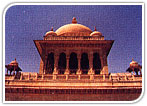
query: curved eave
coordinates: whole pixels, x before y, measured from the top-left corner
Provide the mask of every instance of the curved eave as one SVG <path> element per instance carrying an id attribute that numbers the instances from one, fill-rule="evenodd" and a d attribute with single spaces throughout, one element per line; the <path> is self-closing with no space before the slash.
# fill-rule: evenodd
<path id="1" fill-rule="evenodd" d="M 9 70 L 14 70 L 14 66 L 10 65 L 5 65 L 5 67 Z M 15 70 L 16 71 L 22 71 L 22 70 L 18 65 Z"/>
<path id="2" fill-rule="evenodd" d="M 41 58 L 43 57 L 42 54 L 45 49 L 43 49 L 47 47 L 47 44 L 52 44 L 50 45 L 55 44 L 57 44 L 55 45 L 63 43 L 66 44 L 104 44 L 104 46 L 100 48 L 105 49 L 105 50 L 107 57 L 109 53 L 113 44 L 114 40 L 59 40 L 61 41 L 57 40 L 34 40 L 35 45 L 38 51 Z"/>

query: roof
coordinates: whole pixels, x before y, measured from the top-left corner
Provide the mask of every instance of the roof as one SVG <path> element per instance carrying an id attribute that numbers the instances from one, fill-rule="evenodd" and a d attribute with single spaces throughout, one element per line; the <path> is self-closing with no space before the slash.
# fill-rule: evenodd
<path id="1" fill-rule="evenodd" d="M 10 65 L 5 65 L 5 67 L 9 70 L 14 70 L 14 66 Z M 15 66 L 15 71 L 22 71 L 22 70 L 18 65 L 16 68 Z"/>
<path id="2" fill-rule="evenodd" d="M 48 35 L 53 36 L 57 36 L 57 35 L 53 30 L 53 26 L 50 31 L 45 34 L 45 36 L 50 36 Z"/>
<path id="3" fill-rule="evenodd" d="M 16 61 L 16 57 L 14 61 L 11 61 L 11 63 L 7 65 L 4 66 L 9 70 L 14 70 L 14 66 L 15 67 L 15 71 L 22 71 L 20 67 L 18 66 L 18 62 Z"/>
<path id="4" fill-rule="evenodd" d="M 90 35 L 92 32 L 93 31 L 89 28 L 83 25 L 79 24 L 77 24 L 76 18 L 73 18 L 72 23 L 71 24 L 67 24 L 63 26 L 62 26 L 58 29 L 57 29 L 55 33 L 59 36 L 90 36 Z"/>
<path id="5" fill-rule="evenodd" d="M 14 61 L 10 61 L 12 62 L 8 65 L 14 65 L 12 66 L 17 65 L 18 65 L 18 62 L 16 61 L 16 57 Z"/>

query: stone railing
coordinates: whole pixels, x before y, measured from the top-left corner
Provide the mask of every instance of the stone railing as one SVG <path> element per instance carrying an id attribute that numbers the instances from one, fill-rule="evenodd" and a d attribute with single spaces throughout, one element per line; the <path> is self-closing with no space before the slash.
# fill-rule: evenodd
<path id="1" fill-rule="evenodd" d="M 15 78 L 15 76 L 13 75 L 5 75 L 5 80 L 14 80 Z"/>
<path id="2" fill-rule="evenodd" d="M 142 75 L 138 75 L 124 74 L 125 75 L 121 74 L 116 74 L 104 75 L 98 74 L 100 75 L 93 74 L 95 75 L 91 74 L 92 75 L 84 74 L 79 75 L 75 74 L 68 74 L 70 75 L 60 74 L 56 75 L 50 74 L 46 74 L 30 73 L 21 73 L 21 76 L 20 77 L 10 76 L 6 76 L 5 79 L 8 80 L 47 80 L 45 81 L 50 80 L 89 80 L 104 81 L 141 81 L 142 79 Z"/>
<path id="3" fill-rule="evenodd" d="M 104 40 L 104 39 L 103 35 L 102 37 L 92 36 L 48 36 L 50 37 L 45 37 L 44 40 Z"/>

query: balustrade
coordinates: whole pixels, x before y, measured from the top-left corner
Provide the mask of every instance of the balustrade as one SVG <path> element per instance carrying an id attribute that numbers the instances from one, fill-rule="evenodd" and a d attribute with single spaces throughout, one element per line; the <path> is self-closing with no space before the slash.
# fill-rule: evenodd
<path id="1" fill-rule="evenodd" d="M 61 37 L 55 36 L 48 36 L 50 37 L 46 37 L 45 40 L 104 40 L 104 39 L 103 35 L 102 37 L 98 37 L 96 36 L 94 37 L 95 36 L 90 37 L 92 36 L 83 36 L 85 37 L 81 36 L 59 36 Z"/>
<path id="2" fill-rule="evenodd" d="M 43 80 L 41 81 L 46 80 L 88 80 L 103 81 L 137 81 L 142 80 L 142 76 L 140 75 L 134 75 L 136 76 L 132 75 L 131 76 L 129 75 L 130 76 L 124 75 L 120 76 L 116 75 L 96 75 L 80 74 L 74 74 L 76 73 L 72 74 L 33 74 L 27 73 L 29 74 L 24 74 L 22 73 L 20 77 L 20 80 Z M 6 76 L 6 80 L 15 80 L 15 78 L 10 78 L 10 76 Z M 11 76 L 14 77 L 16 76 Z"/>

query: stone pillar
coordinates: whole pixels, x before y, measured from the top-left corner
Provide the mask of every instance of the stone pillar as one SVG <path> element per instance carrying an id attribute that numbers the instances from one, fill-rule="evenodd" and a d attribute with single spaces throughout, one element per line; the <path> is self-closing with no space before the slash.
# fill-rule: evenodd
<path id="1" fill-rule="evenodd" d="M 67 75 L 70 74 L 69 67 L 69 59 L 70 57 L 67 53 L 66 58 L 66 69 L 64 73 L 65 74 Z"/>
<path id="2" fill-rule="evenodd" d="M 7 76 L 8 74 L 8 68 L 6 74 Z"/>
<path id="3" fill-rule="evenodd" d="M 41 57 L 40 62 L 39 74 L 43 74 L 44 68 L 44 63 L 42 59 Z"/>
<path id="4" fill-rule="evenodd" d="M 53 73 L 55 76 L 52 76 L 54 77 L 57 78 L 55 77 L 58 73 L 58 68 L 57 70 L 58 66 L 59 56 L 60 55 L 56 54 L 54 56 L 54 69 Z M 53 78 L 53 79 L 54 79 L 55 78 Z"/>
<path id="5" fill-rule="evenodd" d="M 21 73 L 20 80 L 24 79 L 23 78 L 23 73 Z"/>
<path id="6" fill-rule="evenodd" d="M 28 80 L 30 80 L 30 73 L 28 73 Z"/>
<path id="7" fill-rule="evenodd" d="M 141 68 L 139 68 L 140 74 L 141 75 L 142 75 Z"/>
<path id="8" fill-rule="evenodd" d="M 109 78 L 109 80 L 113 80 L 112 79 L 111 77 L 112 77 L 110 73 Z"/>
<path id="9" fill-rule="evenodd" d="M 35 78 L 37 81 L 38 77 L 38 73 L 36 73 L 36 78 Z"/>
<path id="10" fill-rule="evenodd" d="M 93 52 L 91 52 L 88 54 L 89 62 L 89 69 L 88 74 L 91 75 L 95 74 L 93 68 Z"/>
<path id="11" fill-rule="evenodd" d="M 15 75 L 15 67 L 14 65 L 13 75 Z"/>
<path id="12" fill-rule="evenodd" d="M 66 80 L 68 80 L 68 74 L 66 74 Z"/>
<path id="13" fill-rule="evenodd" d="M 103 55 L 101 52 L 100 57 L 102 69 L 100 73 L 100 74 L 104 74 L 108 75 L 108 68 L 107 61 L 107 57 L 105 53 Z"/>
<path id="14" fill-rule="evenodd" d="M 81 75 L 79 73 L 78 78 L 79 81 L 81 79 Z"/>
<path id="15" fill-rule="evenodd" d="M 105 81 L 105 75 L 103 73 L 103 81 Z"/>
<path id="16" fill-rule="evenodd" d="M 10 72 L 10 76 L 12 72 L 12 71 L 11 69 Z"/>
<path id="17" fill-rule="evenodd" d="M 42 74 L 42 80 L 44 80 L 44 74 Z"/>
<path id="18" fill-rule="evenodd" d="M 76 74 L 80 75 L 78 77 L 79 77 L 78 79 L 80 79 L 80 78 L 81 73 L 82 75 L 81 66 L 81 54 L 80 52 L 77 56 L 78 62 L 78 69 L 76 73 Z"/>
<path id="19" fill-rule="evenodd" d="M 124 78 L 125 82 L 127 80 L 127 76 L 125 74 Z"/>
<path id="20" fill-rule="evenodd" d="M 58 72 L 58 67 L 59 55 L 57 52 L 55 55 L 54 53 L 54 67 L 53 76 L 53 80 L 57 80 L 56 79 Z"/>
<path id="21" fill-rule="evenodd" d="M 93 74 L 94 75 L 95 74 L 93 68 L 93 52 L 91 52 L 88 54 L 89 64 L 89 69 L 88 73 L 90 76 L 90 80 L 93 80 L 94 78 Z"/>
<path id="22" fill-rule="evenodd" d="M 43 69 L 43 74 L 46 74 L 46 67 L 47 59 L 47 55 L 45 55 L 45 57 Z"/>
<path id="23" fill-rule="evenodd" d="M 134 75 L 133 74 L 132 76 L 133 82 L 135 79 Z"/>
<path id="24" fill-rule="evenodd" d="M 134 76 L 135 74 L 134 67 L 133 69 L 132 67 L 133 73 Z"/>

